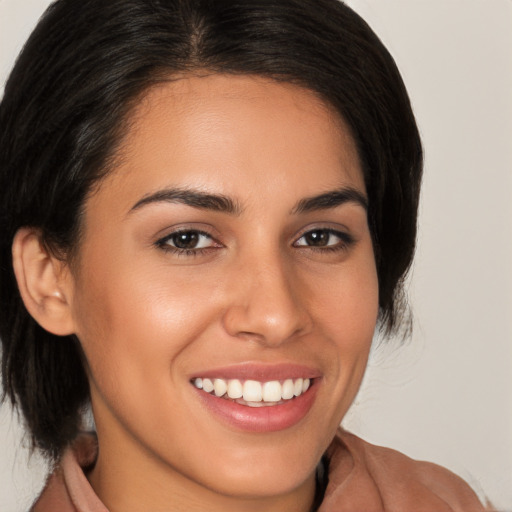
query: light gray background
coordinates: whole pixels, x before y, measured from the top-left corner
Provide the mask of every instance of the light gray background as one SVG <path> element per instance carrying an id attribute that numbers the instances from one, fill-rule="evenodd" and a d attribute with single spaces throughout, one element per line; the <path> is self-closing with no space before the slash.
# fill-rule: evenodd
<path id="1" fill-rule="evenodd" d="M 421 209 L 419 247 L 411 278 L 410 293 L 415 316 L 415 333 L 407 345 L 388 344 L 374 350 L 362 390 L 343 424 L 371 442 L 397 448 L 413 457 L 438 462 L 463 476 L 479 493 L 485 492 L 499 510 L 512 510 L 512 122 L 512 2 L 508 0 L 352 0 L 347 2 L 362 14 L 392 52 L 408 86 L 423 137 L 426 153 L 426 166 Z M 29 460 L 22 442 L 19 426 L 6 405 L 0 408 L 0 511 L 25 512 L 42 484 L 46 467 L 36 456 Z M 16 55 L 48 0 L 0 0 L 0 80 L 3 84 Z"/>

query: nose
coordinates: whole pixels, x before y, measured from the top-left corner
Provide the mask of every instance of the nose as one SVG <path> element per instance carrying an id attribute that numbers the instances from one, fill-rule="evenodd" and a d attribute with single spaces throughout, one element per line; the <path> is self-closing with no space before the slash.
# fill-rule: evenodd
<path id="1" fill-rule="evenodd" d="M 296 337 L 303 335 L 311 328 L 312 322 L 307 305 L 308 299 L 305 287 L 292 268 L 278 257 L 248 261 L 241 264 L 232 278 L 230 300 L 230 304 L 225 311 L 223 321 L 225 330 L 232 336 L 244 339 L 250 339 L 266 345 L 276 347 Z"/>

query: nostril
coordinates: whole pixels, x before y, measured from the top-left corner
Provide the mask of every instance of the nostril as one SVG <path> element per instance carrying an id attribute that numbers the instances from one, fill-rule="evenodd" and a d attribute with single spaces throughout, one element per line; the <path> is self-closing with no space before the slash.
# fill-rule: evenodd
<path id="1" fill-rule="evenodd" d="M 229 334 L 242 340 L 253 341 L 273 346 L 277 346 L 309 331 L 312 324 L 307 305 L 312 301 L 304 296 L 305 290 L 299 287 L 300 279 L 293 273 L 295 268 L 282 261 L 282 254 L 271 247 L 265 252 L 261 250 L 257 254 L 251 254 L 250 258 L 240 258 L 237 279 L 233 279 L 229 286 L 231 304 L 227 303 L 223 318 L 224 328 Z"/>

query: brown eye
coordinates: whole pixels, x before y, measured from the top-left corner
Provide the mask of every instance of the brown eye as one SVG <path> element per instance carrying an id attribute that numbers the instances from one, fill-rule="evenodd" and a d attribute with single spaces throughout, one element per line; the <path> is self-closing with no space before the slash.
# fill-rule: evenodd
<path id="1" fill-rule="evenodd" d="M 326 229 L 319 229 L 306 232 L 296 243 L 296 245 L 300 246 L 321 247 L 325 247 L 337 245 L 342 241 L 342 234 Z"/>
<path id="2" fill-rule="evenodd" d="M 199 252 L 203 249 L 208 249 L 217 245 L 209 234 L 198 230 L 183 230 L 181 231 L 177 231 L 168 235 L 157 242 L 157 245 L 162 248 L 172 249 L 178 251 L 195 251 Z"/>
<path id="3" fill-rule="evenodd" d="M 182 232 L 176 233 L 171 237 L 172 243 L 176 248 L 181 249 L 195 249 L 199 241 L 200 235 L 198 232 L 192 231 L 188 231 L 186 232 Z"/>
<path id="4" fill-rule="evenodd" d="M 316 231 L 311 231 L 307 233 L 303 237 L 306 245 L 319 247 L 329 245 L 329 242 L 332 235 L 329 231 L 325 230 L 318 230 Z"/>
<path id="5" fill-rule="evenodd" d="M 303 234 L 294 244 L 297 247 L 302 247 L 316 249 L 314 248 L 332 250 L 344 249 L 351 245 L 354 241 L 351 235 L 331 229 L 314 229 Z"/>

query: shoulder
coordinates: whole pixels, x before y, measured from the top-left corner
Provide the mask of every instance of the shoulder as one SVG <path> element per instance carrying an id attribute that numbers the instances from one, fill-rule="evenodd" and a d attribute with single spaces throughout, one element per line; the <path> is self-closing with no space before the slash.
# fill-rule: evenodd
<path id="1" fill-rule="evenodd" d="M 45 486 L 41 494 L 32 506 L 29 512 L 52 512 L 56 511 L 63 512 L 77 512 L 71 500 L 67 490 L 61 468 L 57 466 L 48 478 Z"/>
<path id="2" fill-rule="evenodd" d="M 82 432 L 64 452 L 58 463 L 50 475 L 42 492 L 29 512 L 84 512 L 88 511 L 103 512 L 108 512 L 94 492 L 85 475 L 95 462 L 98 449 L 96 435 Z"/>
<path id="3" fill-rule="evenodd" d="M 331 493 L 337 493 L 338 487 L 347 493 L 356 492 L 361 495 L 373 496 L 375 504 L 380 503 L 379 508 L 374 509 L 380 511 L 411 510 L 429 512 L 481 512 L 485 509 L 474 492 L 465 481 L 447 469 L 433 463 L 414 460 L 395 450 L 371 444 L 343 430 L 339 431 L 329 451 L 330 463 L 329 477 L 334 487 L 330 489 Z M 368 507 L 375 507 L 372 502 Z"/>

